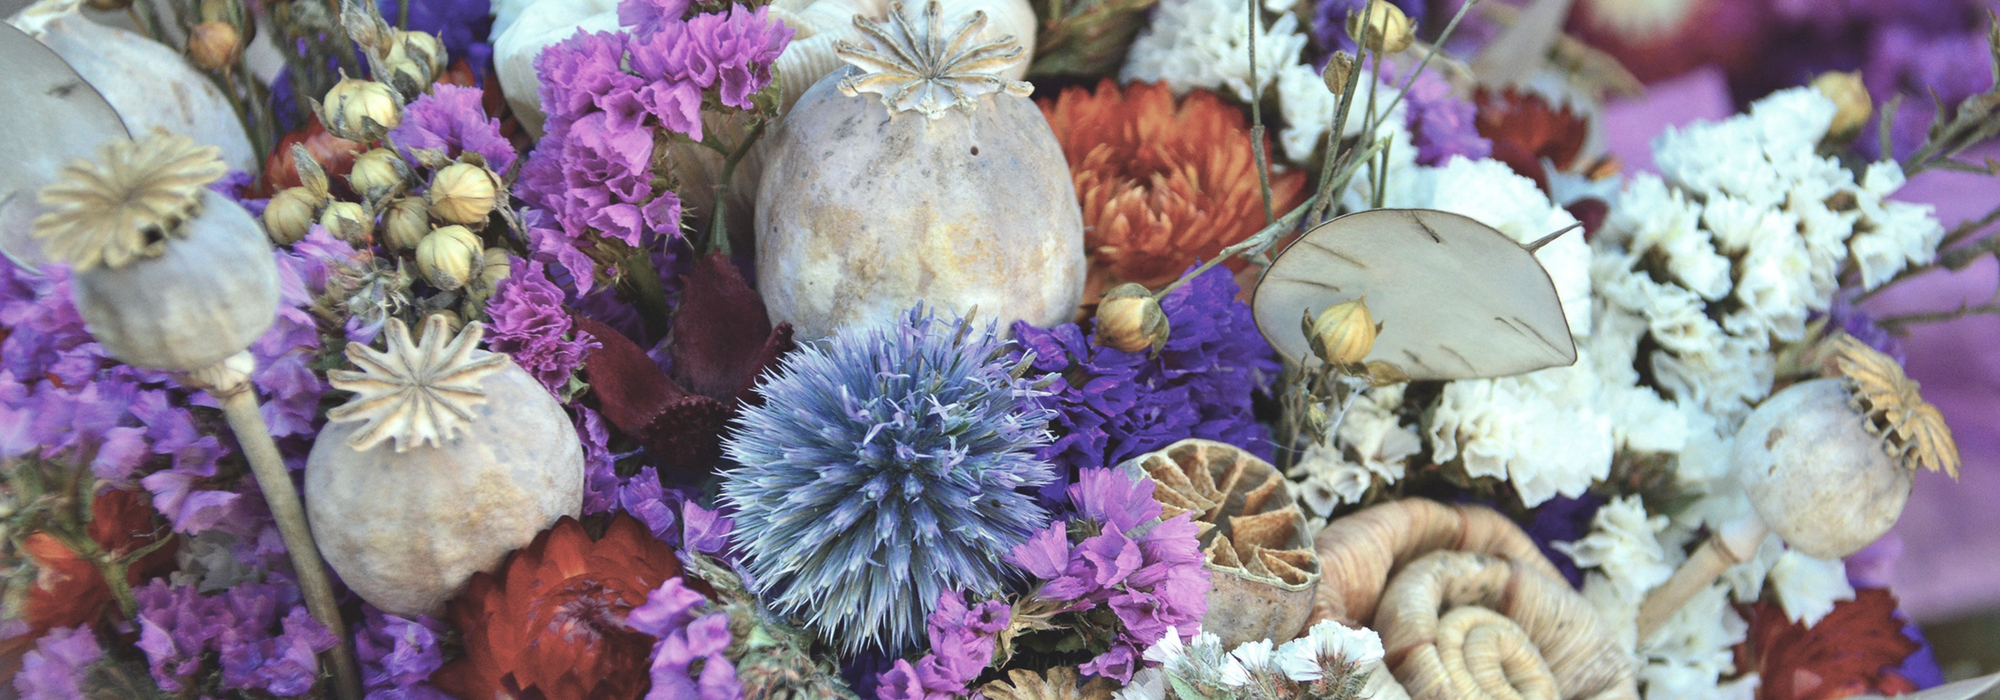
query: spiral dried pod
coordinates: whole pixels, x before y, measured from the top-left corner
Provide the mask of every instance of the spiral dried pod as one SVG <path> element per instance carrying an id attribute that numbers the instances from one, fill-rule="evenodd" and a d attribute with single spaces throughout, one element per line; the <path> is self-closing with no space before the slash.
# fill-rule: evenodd
<path id="1" fill-rule="evenodd" d="M 1372 620 L 1383 591 L 1392 574 L 1419 557 L 1441 550 L 1476 553 L 1507 559 L 1558 580 L 1561 575 L 1520 528 L 1502 514 L 1482 506 L 1446 505 L 1424 499 L 1406 499 L 1380 504 L 1333 521 L 1314 538 L 1315 549 L 1325 570 L 1334 573 L 1320 581 L 1308 624 L 1329 618 L 1348 626 L 1361 626 Z"/>
<path id="2" fill-rule="evenodd" d="M 1164 519 L 1189 511 L 1200 529 L 1199 536 L 1212 583 L 1204 629 L 1221 637 L 1225 648 L 1262 639 L 1289 639 L 1305 626 L 1322 566 L 1308 539 L 1304 517 L 1287 487 L 1287 480 L 1271 464 L 1228 444 L 1189 438 L 1130 460 L 1122 468 L 1139 470 L 1159 484 L 1153 495 L 1162 505 Z"/>
<path id="3" fill-rule="evenodd" d="M 1387 659 L 1396 660 L 1392 670 L 1413 699 L 1431 700 L 1523 698 L 1554 700 L 1637 700 L 1635 668 L 1592 605 L 1560 578 L 1549 576 L 1524 563 L 1466 552 L 1435 551 L 1410 564 L 1387 586 L 1371 626 L 1382 636 Z"/>

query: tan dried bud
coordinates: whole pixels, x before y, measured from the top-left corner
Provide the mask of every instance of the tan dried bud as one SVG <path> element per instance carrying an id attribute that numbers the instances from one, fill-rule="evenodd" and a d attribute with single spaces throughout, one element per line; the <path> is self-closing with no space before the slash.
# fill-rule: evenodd
<path id="1" fill-rule="evenodd" d="M 295 243 L 307 235 L 315 219 L 318 201 L 305 187 L 292 187 L 278 192 L 269 201 L 262 215 L 263 222 L 269 236 L 275 244 L 284 245 Z"/>
<path id="2" fill-rule="evenodd" d="M 431 77 L 425 67 L 418 62 L 408 59 L 391 59 L 382 65 L 382 79 L 406 99 L 413 100 L 425 93 L 431 84 Z"/>
<path id="3" fill-rule="evenodd" d="M 1364 298 L 1331 305 L 1319 315 L 1316 321 L 1308 311 L 1302 321 L 1302 328 L 1315 355 L 1329 364 L 1341 366 L 1353 365 L 1362 361 L 1372 349 L 1377 335 L 1377 328 L 1366 306 Z"/>
<path id="4" fill-rule="evenodd" d="M 1337 96 L 1344 94 L 1353 71 L 1354 57 L 1346 52 L 1340 51 L 1331 56 L 1322 74 L 1326 86 L 1331 93 Z"/>
<path id="5" fill-rule="evenodd" d="M 410 60 L 423 70 L 427 77 L 424 82 L 428 84 L 444 73 L 446 66 L 446 51 L 438 37 L 424 32 L 396 30 L 386 60 L 391 63 L 401 60 Z"/>
<path id="6" fill-rule="evenodd" d="M 344 78 L 326 93 L 324 102 L 317 105 L 318 115 L 326 129 L 339 137 L 363 143 L 373 143 L 400 124 L 401 112 L 401 100 L 396 91 L 383 83 L 367 80 Z"/>
<path id="7" fill-rule="evenodd" d="M 1098 306 L 1095 336 L 1099 344 L 1126 352 L 1137 352 L 1163 345 L 1170 335 L 1170 325 L 1160 305 L 1147 288 L 1134 282 L 1118 286 L 1105 293 Z"/>
<path id="8" fill-rule="evenodd" d="M 440 220 L 456 224 L 470 225 L 483 223 L 494 208 L 499 190 L 496 178 L 486 168 L 466 163 L 456 163 L 440 170 L 433 176 L 427 195 L 432 213 Z"/>
<path id="9" fill-rule="evenodd" d="M 453 290 L 463 287 L 478 271 L 473 266 L 482 262 L 482 248 L 479 238 L 464 227 L 455 225 L 440 228 L 424 236 L 417 248 L 416 257 L 419 270 L 432 286 L 445 290 Z"/>
<path id="10" fill-rule="evenodd" d="M 347 177 L 351 187 L 369 201 L 378 202 L 383 197 L 401 194 L 406 187 L 410 169 L 407 163 L 394 151 L 384 148 L 378 148 L 365 152 L 356 158 Z"/>
<path id="11" fill-rule="evenodd" d="M 1350 38 L 1369 49 L 1381 53 L 1394 54 L 1408 49 L 1414 41 L 1415 25 L 1402 10 L 1386 0 L 1372 0 L 1362 13 L 1349 15 L 1346 30 Z M 1362 42 L 1361 35 L 1364 21 L 1367 26 L 1367 42 Z"/>
<path id="12" fill-rule="evenodd" d="M 489 293 L 497 288 L 498 284 L 510 276 L 511 272 L 511 264 L 508 252 L 500 248 L 488 248 L 483 251 L 482 257 L 484 266 L 479 275 L 483 288 Z"/>
<path id="13" fill-rule="evenodd" d="M 1811 86 L 1835 104 L 1836 111 L 1826 137 L 1830 142 L 1843 143 L 1855 137 L 1865 125 L 1872 114 L 1872 99 L 1865 86 L 1858 71 L 1844 72 L 1830 71 L 1820 75 L 1812 81 Z"/>
<path id="14" fill-rule="evenodd" d="M 353 244 L 365 245 L 371 242 L 374 225 L 374 216 L 362 204 L 338 201 L 327 205 L 320 217 L 320 223 L 331 236 Z"/>
<path id="15" fill-rule="evenodd" d="M 384 208 L 382 225 L 385 233 L 384 242 L 393 253 L 414 250 L 431 230 L 428 203 L 421 197 L 408 197 L 393 200 Z"/>
<path id="16" fill-rule="evenodd" d="M 455 335 L 463 328 L 465 322 L 461 316 L 456 312 L 449 309 L 442 309 L 428 314 L 427 318 L 434 317 L 442 319 L 446 325 L 450 334 Z"/>
<path id="17" fill-rule="evenodd" d="M 223 72 L 231 69 L 240 57 L 243 49 L 240 33 L 235 27 L 225 22 L 211 21 L 196 25 L 189 34 L 186 44 L 187 53 L 191 62 L 203 69 L 215 72 Z"/>

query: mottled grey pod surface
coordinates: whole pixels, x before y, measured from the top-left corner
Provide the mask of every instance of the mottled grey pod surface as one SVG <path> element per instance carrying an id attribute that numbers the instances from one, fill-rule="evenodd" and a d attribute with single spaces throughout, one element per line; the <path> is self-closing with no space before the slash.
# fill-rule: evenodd
<path id="1" fill-rule="evenodd" d="M 1061 148 L 1039 109 L 1028 99 L 1003 93 L 980 96 L 972 113 L 955 109 L 935 120 L 912 111 L 891 115 L 874 94 L 842 95 L 835 83 L 856 71 L 850 68 L 830 74 L 807 91 L 777 128 L 758 192 L 756 213 L 758 287 L 774 322 L 790 322 L 804 339 L 826 337 L 845 325 L 885 321 L 921 300 L 962 314 L 977 306 L 980 318 L 1000 322 L 1003 334 L 1015 320 L 1048 327 L 1071 319 L 1082 299 L 1085 271 L 1081 213 Z"/>
<path id="2" fill-rule="evenodd" d="M 1914 476 L 1899 457 L 1886 453 L 1883 440 L 1865 429 L 1863 412 L 1848 405 L 1850 393 L 1843 380 L 1827 378 L 1798 383 L 1769 398 L 1754 411 L 1737 434 L 1732 459 L 1739 476 L 1760 518 L 1792 548 L 1812 557 L 1831 560 L 1846 557 L 1878 539 L 1896 523 L 1912 489 Z"/>
<path id="3" fill-rule="evenodd" d="M 137 260 L 121 268 L 96 267 L 73 275 L 74 301 L 90 332 L 112 356 L 134 366 L 177 371 L 204 369 L 247 348 L 273 324 L 280 297 L 278 273 L 264 229 L 241 207 L 216 192 L 204 190 L 199 214 L 179 226 L 185 237 L 167 242 L 162 256 Z"/>
<path id="4" fill-rule="evenodd" d="M 475 572 L 494 570 L 508 552 L 523 546 L 563 515 L 579 515 L 584 477 L 582 446 L 560 405 L 532 376 L 512 364 L 480 381 L 487 401 L 471 408 L 474 417 L 459 436 L 442 448 L 420 445 L 397 454 L 389 440 L 358 452 L 345 441 L 364 425 L 359 422 L 329 422 L 315 442 L 306 466 L 305 497 L 309 521 L 322 554 L 351 590 L 381 610 L 398 615 L 437 614 Z"/>

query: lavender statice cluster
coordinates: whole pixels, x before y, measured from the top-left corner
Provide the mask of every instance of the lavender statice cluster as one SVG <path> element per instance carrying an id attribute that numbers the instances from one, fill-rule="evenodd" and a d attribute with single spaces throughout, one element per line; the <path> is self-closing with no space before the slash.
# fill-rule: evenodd
<path id="1" fill-rule="evenodd" d="M 515 148 L 500 132 L 500 122 L 487 116 L 481 101 L 483 93 L 479 89 L 440 83 L 433 86 L 431 92 L 417 98 L 404 108 L 400 125 L 390 132 L 391 140 L 415 163 L 415 150 L 437 150 L 449 158 L 457 158 L 468 152 L 479 154 L 487 166 L 497 173 L 507 173 L 517 156 Z"/>
<path id="2" fill-rule="evenodd" d="M 1010 608 L 1004 601 L 994 600 L 968 606 L 960 593 L 952 592 L 941 596 L 928 621 L 929 651 L 915 664 L 897 658 L 891 670 L 878 676 L 877 700 L 955 700 L 972 694 L 971 686 L 993 661 L 997 637 L 1010 623 Z"/>
<path id="3" fill-rule="evenodd" d="M 620 20 L 631 32 L 584 32 L 546 49 L 536 60 L 546 133 L 522 171 L 518 193 L 531 204 L 547 211 L 555 227 L 532 227 L 529 233 L 539 256 L 557 260 L 577 279 L 580 293 L 592 272 L 580 251 L 592 247 L 594 236 L 652 250 L 680 236 L 681 203 L 675 192 L 654 186 L 653 157 L 663 132 L 702 141 L 702 108 L 709 99 L 729 108 L 751 108 L 751 98 L 770 84 L 771 65 L 789 42 L 794 30 L 769 18 L 767 9 L 733 5 L 728 13 L 707 13 L 683 20 L 688 0 L 626 0 L 619 8 Z"/>
<path id="4" fill-rule="evenodd" d="M 681 577 L 673 577 L 648 595 L 647 602 L 630 611 L 626 623 L 630 628 L 658 639 L 653 648 L 650 672 L 652 683 L 646 700 L 736 700 L 743 692 L 734 666 L 723 654 L 732 641 L 729 614 L 713 607 L 704 595 L 687 587 Z"/>
<path id="5" fill-rule="evenodd" d="M 152 678 L 162 690 L 175 693 L 193 690 L 196 677 L 216 671 L 208 667 L 212 658 L 219 667 L 219 688 L 228 691 L 250 691 L 280 697 L 298 697 L 309 693 L 318 678 L 318 655 L 340 642 L 306 612 L 297 587 L 286 582 L 240 584 L 219 595 L 204 596 L 192 586 L 170 586 L 161 578 L 133 592 L 139 606 L 139 647 L 147 657 Z"/>
<path id="6" fill-rule="evenodd" d="M 411 619 L 381 612 L 365 606 L 363 626 L 355 633 L 355 646 L 369 700 L 449 700 L 449 696 L 428 682 L 429 677 L 443 665 L 443 654 L 440 644 L 449 630 L 443 622 L 421 615 Z"/>
<path id="7" fill-rule="evenodd" d="M 1107 649 L 1079 667 L 1080 672 L 1129 682 L 1139 665 L 1143 648 L 1177 629 L 1193 631 L 1206 612 L 1210 580 L 1199 546 L 1197 526 L 1186 512 L 1161 522 L 1162 507 L 1152 496 L 1156 483 L 1112 469 L 1085 469 L 1067 492 L 1076 518 L 1053 524 L 1010 552 L 1006 559 L 1041 581 L 1035 597 L 1065 605 L 1064 611 L 1079 612 L 1108 607 L 1121 623 Z"/>
<path id="8" fill-rule="evenodd" d="M 1217 266 L 1164 297 L 1161 305 L 1170 323 L 1171 336 L 1156 357 L 1145 352 L 1125 352 L 1096 343 L 1094 334 L 1071 322 L 1047 330 L 1017 322 L 1014 332 L 1023 351 L 1033 353 L 1033 369 L 1062 376 L 1044 402 L 1058 413 L 1052 427 L 1058 438 L 1040 453 L 1067 473 L 1080 469 L 1111 466 L 1189 436 L 1225 442 L 1269 460 L 1271 453 L 1268 430 L 1256 421 L 1252 408 L 1252 394 L 1266 390 L 1280 369 L 1272 350 L 1259 334 L 1248 306 L 1235 298 L 1239 288 L 1228 270 Z M 1060 501 L 1059 486 L 1046 500 Z"/>
<path id="9" fill-rule="evenodd" d="M 1247 642 L 1225 653 L 1220 638 L 1210 633 L 1196 634 L 1189 640 L 1171 629 L 1145 652 L 1145 659 L 1158 665 L 1140 672 L 1119 695 L 1120 700 L 1197 700 L 1251 700 L 1257 698 L 1319 698 L 1329 700 L 1351 700 L 1359 697 L 1371 673 L 1364 667 L 1385 657 L 1379 636 L 1371 630 L 1348 628 L 1330 620 L 1315 624 L 1306 635 L 1277 646 L 1269 639 Z"/>
<path id="10" fill-rule="evenodd" d="M 726 456 L 742 465 L 724 474 L 721 500 L 736 513 L 734 538 L 752 587 L 776 614 L 801 618 L 805 627 L 849 654 L 873 649 L 894 655 L 915 646 L 933 602 L 949 590 L 993 596 L 1017 573 L 1000 558 L 1048 521 L 1031 491 L 1053 480 L 1052 469 L 1035 453 L 1049 441 L 1045 425 L 1055 413 L 1038 405 L 1039 392 L 1007 361 L 1008 343 L 965 319 L 940 319 L 920 305 L 888 322 L 849 330 L 790 355 L 760 389 L 765 405 L 744 407 L 724 445 Z"/>
<path id="11" fill-rule="evenodd" d="M 1417 149 L 1416 163 L 1435 167 L 1458 155 L 1473 161 L 1491 156 L 1493 143 L 1478 132 L 1476 122 L 1478 108 L 1473 103 L 1455 96 L 1450 85 L 1434 71 L 1426 71 L 1418 74 L 1402 98 L 1408 109 L 1406 126 Z M 1400 87 L 1405 77 L 1394 63 L 1383 65 L 1380 80 Z"/>
<path id="12" fill-rule="evenodd" d="M 25 652 L 21 659 L 21 666 L 11 684 L 21 700 L 71 700 L 84 697 L 92 666 L 102 659 L 104 652 L 89 627 L 58 628 L 35 640 L 35 648 Z"/>
<path id="13" fill-rule="evenodd" d="M 485 310 L 492 319 L 487 338 L 491 349 L 508 355 L 555 396 L 564 397 L 574 392 L 572 384 L 591 349 L 600 346 L 588 332 L 578 329 L 564 306 L 565 294 L 545 275 L 542 263 L 512 259 L 509 277 L 500 283 Z"/>

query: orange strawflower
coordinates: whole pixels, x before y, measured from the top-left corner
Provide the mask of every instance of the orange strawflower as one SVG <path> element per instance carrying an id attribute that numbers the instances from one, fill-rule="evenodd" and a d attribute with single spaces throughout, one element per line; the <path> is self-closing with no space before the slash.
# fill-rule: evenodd
<path id="1" fill-rule="evenodd" d="M 432 683 L 456 698 L 538 698 L 542 700 L 637 699 L 650 687 L 649 658 L 655 638 L 625 627 L 624 617 L 667 580 L 683 573 L 672 547 L 654 538 L 643 522 L 622 513 L 613 518 L 602 538 L 592 541 L 582 524 L 567 515 L 524 548 L 511 553 L 498 574 L 476 573 L 465 591 L 447 605 L 448 619 L 462 632 L 466 653 L 432 675 Z"/>
<path id="2" fill-rule="evenodd" d="M 1178 103 L 1166 85 L 1137 83 L 1121 87 L 1105 78 L 1094 92 L 1076 87 L 1065 89 L 1056 100 L 1039 102 L 1065 153 L 1082 208 L 1090 270 L 1085 302 L 1094 302 L 1105 289 L 1129 281 L 1156 288 L 1171 282 L 1190 265 L 1252 235 L 1265 225 L 1262 197 L 1250 145 L 1250 132 L 1244 112 L 1206 91 L 1194 90 Z M 1274 215 L 1282 215 L 1304 199 L 1305 173 L 1294 171 L 1270 174 Z M 1230 261 L 1232 269 L 1241 269 L 1242 261 Z"/>
<path id="3" fill-rule="evenodd" d="M 1834 609 L 1811 628 L 1789 620 L 1780 606 L 1765 601 L 1739 608 L 1751 624 L 1747 642 L 1738 648 L 1737 669 L 1758 672 L 1762 680 L 1757 694 L 1758 700 L 1829 700 L 1863 694 L 1892 695 L 1916 691 L 1914 684 L 1890 670 L 1921 647 L 1901 632 L 1905 623 L 1894 616 L 1897 604 L 1887 589 L 1857 589 L 1855 600 L 1835 602 Z"/>

